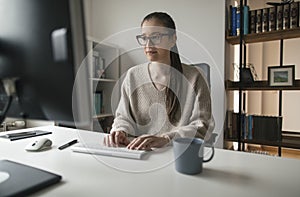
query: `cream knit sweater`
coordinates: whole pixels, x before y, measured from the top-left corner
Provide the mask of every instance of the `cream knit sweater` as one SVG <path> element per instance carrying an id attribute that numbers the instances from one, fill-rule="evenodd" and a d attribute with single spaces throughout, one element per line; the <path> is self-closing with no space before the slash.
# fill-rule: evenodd
<path id="1" fill-rule="evenodd" d="M 207 81 L 204 78 L 204 76 L 198 68 L 183 64 L 183 75 L 178 72 L 172 76 L 168 87 L 171 88 L 178 98 L 180 103 L 180 107 L 176 114 L 179 120 L 174 126 L 168 119 L 165 104 L 165 90 L 158 90 L 154 85 L 149 73 L 148 66 L 149 63 L 145 63 L 131 68 L 127 72 L 121 87 L 121 97 L 115 113 L 115 117 L 111 131 L 123 131 L 134 136 L 139 136 L 144 134 L 161 135 L 166 135 L 172 139 L 179 137 L 194 137 L 207 138 L 211 135 L 205 135 L 211 133 L 214 127 L 214 122 L 211 110 L 211 103 L 210 92 Z M 180 87 L 176 86 L 175 84 L 180 82 L 181 80 Z"/>

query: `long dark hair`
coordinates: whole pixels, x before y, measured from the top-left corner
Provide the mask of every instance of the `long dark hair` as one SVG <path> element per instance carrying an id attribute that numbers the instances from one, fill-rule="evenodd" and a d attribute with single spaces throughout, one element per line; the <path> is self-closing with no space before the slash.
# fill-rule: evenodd
<path id="1" fill-rule="evenodd" d="M 166 109 L 168 116 L 170 122 L 174 124 L 179 121 L 178 120 L 175 115 L 178 109 L 180 109 L 180 104 L 178 99 L 175 93 L 171 90 L 172 89 L 167 87 L 166 90 Z M 141 26 L 142 26 L 144 22 L 149 20 L 154 19 L 158 20 L 163 26 L 168 28 L 170 32 L 169 32 L 171 35 L 176 34 L 176 28 L 175 23 L 171 16 L 166 13 L 162 12 L 155 12 L 148 14 L 143 20 L 141 24 Z M 175 44 L 171 49 L 170 52 L 170 60 L 171 64 L 170 66 L 174 68 L 180 73 L 184 72 L 182 70 L 182 66 L 176 43 Z M 180 83 L 177 83 L 174 90 L 176 90 L 176 86 L 180 85 Z M 172 70 L 174 69 L 171 69 L 171 76 L 172 74 Z M 172 76 L 169 78 L 172 79 Z"/>

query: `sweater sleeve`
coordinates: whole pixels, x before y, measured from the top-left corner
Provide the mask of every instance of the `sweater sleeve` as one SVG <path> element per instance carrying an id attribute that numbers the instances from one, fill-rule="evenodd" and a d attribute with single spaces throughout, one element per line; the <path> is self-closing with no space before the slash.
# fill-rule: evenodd
<path id="1" fill-rule="evenodd" d="M 190 96 L 195 97 L 190 100 L 193 101 L 191 111 L 189 112 L 190 116 L 183 125 L 175 127 L 169 132 L 167 132 L 163 135 L 167 135 L 171 139 L 182 137 L 198 137 L 206 140 L 210 138 L 212 132 L 215 126 L 215 122 L 212 114 L 211 103 L 210 91 L 208 85 L 205 80 L 202 78 L 196 81 L 194 85 L 194 90 L 195 94 L 189 95 Z"/>
<path id="2" fill-rule="evenodd" d="M 109 132 L 118 131 L 123 131 L 131 135 L 134 135 L 135 131 L 135 123 L 131 115 L 130 111 L 130 107 L 129 88 L 129 78 L 127 74 L 121 86 L 121 95 L 119 103 L 115 113 L 115 116 L 111 131 Z"/>

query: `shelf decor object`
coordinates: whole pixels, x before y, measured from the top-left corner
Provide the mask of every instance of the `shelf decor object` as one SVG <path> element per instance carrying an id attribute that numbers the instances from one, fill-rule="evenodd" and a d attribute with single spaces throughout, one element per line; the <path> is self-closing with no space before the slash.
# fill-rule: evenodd
<path id="1" fill-rule="evenodd" d="M 253 76 L 250 68 L 241 68 L 240 71 L 241 73 L 242 71 L 241 75 L 241 79 L 240 81 L 244 83 L 252 83 L 254 82 L 254 78 Z"/>
<path id="2" fill-rule="evenodd" d="M 268 67 L 268 80 L 269 86 L 293 86 L 295 82 L 295 65 L 290 65 L 286 66 L 274 66 Z"/>

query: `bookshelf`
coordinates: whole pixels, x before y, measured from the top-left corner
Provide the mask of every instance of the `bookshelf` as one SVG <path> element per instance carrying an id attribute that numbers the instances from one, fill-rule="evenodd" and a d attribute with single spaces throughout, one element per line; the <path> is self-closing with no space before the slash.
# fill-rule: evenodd
<path id="1" fill-rule="evenodd" d="M 280 61 L 277 65 L 283 66 L 283 51 L 284 49 L 283 44 L 286 39 L 300 38 L 300 27 L 295 27 L 288 29 L 284 29 L 268 31 L 264 32 L 243 34 L 244 30 L 243 27 L 243 15 L 241 8 L 240 24 L 240 35 L 236 36 L 230 36 L 230 30 L 226 31 L 225 38 L 228 45 L 238 45 L 240 50 L 239 54 L 239 69 L 241 70 L 247 64 L 246 60 L 248 55 L 246 45 L 254 43 L 259 43 L 273 41 L 280 41 L 280 54 L 277 55 L 280 56 Z M 247 82 L 235 81 L 226 79 L 225 84 L 226 92 L 238 91 L 239 98 L 238 103 L 239 101 L 238 112 L 240 116 L 244 113 L 246 113 L 246 95 L 248 91 L 276 91 L 279 93 L 278 104 L 279 102 L 278 111 L 278 117 L 282 117 L 282 91 L 295 91 L 300 90 L 300 80 L 295 78 L 295 82 L 293 86 L 269 86 L 268 80 L 256 80 L 253 82 Z M 231 137 L 225 136 L 224 140 L 231 142 L 238 142 L 238 150 L 244 151 L 245 147 L 245 144 L 256 144 L 261 145 L 274 146 L 278 147 L 278 155 L 281 156 L 281 148 L 283 147 L 300 149 L 300 136 L 298 132 L 280 131 L 280 136 L 278 141 L 273 141 L 261 139 L 244 139 L 242 131 L 243 129 L 242 127 L 243 123 L 241 117 L 237 122 L 238 133 L 236 137 Z M 252 0 L 240 0 L 238 5 L 247 5 Z M 231 6 L 233 1 L 227 0 L 226 2 L 226 6 Z M 226 17 L 226 25 L 230 17 L 229 13 Z M 223 133 L 229 132 L 227 127 Z M 232 99 L 228 95 L 227 99 Z M 241 79 L 241 71 L 239 76 Z M 228 122 L 225 123 L 228 125 Z"/>
<path id="2" fill-rule="evenodd" d="M 113 92 L 115 86 L 120 76 L 119 57 L 119 51 L 118 47 L 112 44 L 108 43 L 103 43 L 92 37 L 87 37 L 87 45 L 90 70 L 90 79 L 93 96 L 92 97 L 92 101 L 93 123 L 92 127 L 94 131 L 106 132 L 110 130 L 113 119 L 113 115 L 111 107 L 111 96 Z"/>
<path id="3" fill-rule="evenodd" d="M 297 27 L 297 28 L 281 30 L 272 31 L 268 32 L 263 32 L 259 33 L 251 34 L 244 35 L 243 43 L 257 43 L 262 42 L 273 41 L 283 39 L 287 39 L 298 38 L 300 33 L 300 27 Z M 231 36 L 227 35 L 230 33 L 227 33 L 226 37 L 226 41 L 229 43 L 233 45 L 241 43 L 240 42 L 240 37 L 238 36 Z"/>
<path id="4" fill-rule="evenodd" d="M 300 90 L 300 80 L 295 80 L 295 85 L 293 86 L 284 86 L 280 87 L 269 86 L 268 81 L 263 80 L 257 81 L 252 82 L 254 83 L 245 83 L 226 80 L 225 85 L 226 90 L 247 90 L 249 91 L 268 90 L 272 91 L 277 90 Z"/>

